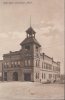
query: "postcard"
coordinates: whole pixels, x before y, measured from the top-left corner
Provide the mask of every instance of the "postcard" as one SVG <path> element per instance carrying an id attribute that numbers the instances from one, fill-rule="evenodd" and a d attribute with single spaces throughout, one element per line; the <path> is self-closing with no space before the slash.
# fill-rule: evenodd
<path id="1" fill-rule="evenodd" d="M 64 0 L 0 0 L 0 100 L 24 100 L 22 99 L 29 100 L 51 100 L 56 99 L 54 100 L 60 99 L 64 99 L 64 86 L 65 82 L 64 65 Z"/>

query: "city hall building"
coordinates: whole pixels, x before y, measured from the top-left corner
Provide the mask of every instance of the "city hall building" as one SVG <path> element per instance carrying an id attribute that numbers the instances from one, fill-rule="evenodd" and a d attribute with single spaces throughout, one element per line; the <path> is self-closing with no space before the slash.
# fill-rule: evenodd
<path id="1" fill-rule="evenodd" d="M 56 63 L 53 59 L 54 58 L 52 58 L 48 56 L 44 53 L 40 53 L 40 50 L 41 46 L 37 40 L 36 40 L 35 36 L 36 32 L 34 31 L 32 27 L 28 28 L 26 31 L 26 35 L 27 35 L 25 39 L 20 43 L 21 49 L 21 50 L 13 52 L 11 50 L 8 54 L 4 54 L 3 57 L 3 81 L 22 81 L 20 82 L 25 81 L 39 82 L 43 82 L 47 80 L 57 80 L 59 79 L 60 71 L 60 62 L 57 61 Z"/>

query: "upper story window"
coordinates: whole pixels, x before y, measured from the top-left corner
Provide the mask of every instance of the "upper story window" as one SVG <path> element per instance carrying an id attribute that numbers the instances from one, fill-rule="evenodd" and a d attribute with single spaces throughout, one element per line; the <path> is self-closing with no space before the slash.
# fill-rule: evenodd
<path id="1" fill-rule="evenodd" d="M 46 69 L 48 69 L 48 64 L 46 64 Z"/>
<path id="2" fill-rule="evenodd" d="M 54 71 L 54 67 L 53 65 L 53 69 Z"/>
<path id="3" fill-rule="evenodd" d="M 13 67 L 13 61 L 11 64 L 11 67 Z"/>
<path id="4" fill-rule="evenodd" d="M 14 67 L 16 67 L 17 63 L 18 62 L 14 62 Z"/>
<path id="5" fill-rule="evenodd" d="M 38 68 L 40 63 L 38 60 Z"/>
<path id="6" fill-rule="evenodd" d="M 6 62 L 4 65 L 6 66 Z"/>
<path id="7" fill-rule="evenodd" d="M 52 70 L 52 65 L 49 64 L 49 70 Z"/>
<path id="8" fill-rule="evenodd" d="M 20 61 L 18 61 L 18 67 L 20 67 Z"/>
<path id="9" fill-rule="evenodd" d="M 6 61 L 4 64 L 4 67 L 6 67 Z"/>
<path id="10" fill-rule="evenodd" d="M 9 63 L 7 63 L 7 67 L 9 67 Z"/>
<path id="11" fill-rule="evenodd" d="M 36 51 L 38 51 L 38 46 L 36 46 Z"/>
<path id="12" fill-rule="evenodd" d="M 36 60 L 36 67 L 39 67 L 39 60 Z"/>
<path id="13" fill-rule="evenodd" d="M 38 53 L 36 53 L 36 57 L 38 57 Z"/>
<path id="14" fill-rule="evenodd" d="M 28 60 L 28 64 L 30 67 L 31 63 L 30 60 Z"/>
<path id="15" fill-rule="evenodd" d="M 25 50 L 30 50 L 30 45 L 26 45 L 28 46 L 25 46 Z"/>
<path id="16" fill-rule="evenodd" d="M 44 67 L 46 70 L 46 63 L 44 63 Z"/>
<path id="17" fill-rule="evenodd" d="M 43 67 L 43 61 L 42 63 L 42 69 Z"/>
<path id="18" fill-rule="evenodd" d="M 27 60 L 25 60 L 25 66 L 27 66 Z"/>
<path id="19" fill-rule="evenodd" d="M 18 62 L 13 63 L 16 65 L 17 63 Z"/>
<path id="20" fill-rule="evenodd" d="M 20 61 L 18 61 L 18 65 L 20 65 Z"/>
<path id="21" fill-rule="evenodd" d="M 59 66 L 59 70 L 60 72 L 60 68 Z"/>

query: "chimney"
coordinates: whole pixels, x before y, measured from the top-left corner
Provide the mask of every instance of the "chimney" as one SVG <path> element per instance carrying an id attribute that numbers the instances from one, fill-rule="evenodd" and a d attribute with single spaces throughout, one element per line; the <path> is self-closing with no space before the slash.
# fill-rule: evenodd
<path id="1" fill-rule="evenodd" d="M 43 53 L 43 61 L 44 59 L 45 53 Z"/>

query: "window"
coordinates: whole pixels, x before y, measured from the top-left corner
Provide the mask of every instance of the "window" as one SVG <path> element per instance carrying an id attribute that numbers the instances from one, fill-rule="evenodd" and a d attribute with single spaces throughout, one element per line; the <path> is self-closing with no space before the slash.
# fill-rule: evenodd
<path id="1" fill-rule="evenodd" d="M 53 69 L 54 71 L 54 67 L 53 65 Z"/>
<path id="2" fill-rule="evenodd" d="M 55 75 L 55 80 L 56 78 L 56 73 Z"/>
<path id="3" fill-rule="evenodd" d="M 7 69 L 9 67 L 9 63 L 7 63 Z"/>
<path id="4" fill-rule="evenodd" d="M 39 67 L 39 62 L 40 61 L 36 60 L 36 67 Z"/>
<path id="5" fill-rule="evenodd" d="M 45 68 L 47 69 L 47 63 Z"/>
<path id="6" fill-rule="evenodd" d="M 38 57 L 38 53 L 36 53 L 36 57 Z"/>
<path id="7" fill-rule="evenodd" d="M 27 60 L 25 60 L 25 66 L 27 66 Z"/>
<path id="8" fill-rule="evenodd" d="M 57 66 L 57 70 L 58 72 L 58 68 Z"/>
<path id="9" fill-rule="evenodd" d="M 38 46 L 36 46 L 36 51 L 38 51 Z"/>
<path id="10" fill-rule="evenodd" d="M 18 62 L 14 62 L 14 67 L 16 67 L 17 63 Z"/>
<path id="11" fill-rule="evenodd" d="M 44 68 L 46 68 L 46 63 L 44 63 Z"/>
<path id="12" fill-rule="evenodd" d="M 6 67 L 6 62 L 5 65 Z"/>
<path id="13" fill-rule="evenodd" d="M 11 67 L 13 67 L 13 61 L 11 64 Z"/>
<path id="14" fill-rule="evenodd" d="M 15 66 L 17 63 L 18 62 L 15 62 Z"/>
<path id="15" fill-rule="evenodd" d="M 53 74 L 49 74 L 49 79 L 51 79 L 52 75 Z"/>
<path id="16" fill-rule="evenodd" d="M 54 78 L 54 73 L 53 75 L 53 80 Z"/>
<path id="17" fill-rule="evenodd" d="M 30 50 L 30 45 L 26 46 L 25 45 L 25 50 Z"/>
<path id="18" fill-rule="evenodd" d="M 46 64 L 46 69 L 48 69 L 48 64 Z"/>
<path id="19" fill-rule="evenodd" d="M 28 55 L 29 56 L 31 56 L 30 52 Z"/>
<path id="20" fill-rule="evenodd" d="M 4 64 L 4 69 L 6 66 L 6 61 Z"/>
<path id="21" fill-rule="evenodd" d="M 52 68 L 52 66 L 50 64 L 49 67 L 50 71 Z"/>
<path id="22" fill-rule="evenodd" d="M 45 68 L 45 62 L 44 64 L 44 70 Z"/>
<path id="23" fill-rule="evenodd" d="M 36 68 L 37 66 L 37 59 L 36 61 Z"/>
<path id="24" fill-rule="evenodd" d="M 38 62 L 38 68 L 39 66 L 39 60 Z"/>
<path id="25" fill-rule="evenodd" d="M 43 67 L 43 61 L 42 63 L 42 69 Z"/>
<path id="26" fill-rule="evenodd" d="M 42 80 L 43 78 L 43 72 L 42 74 Z"/>
<path id="27" fill-rule="evenodd" d="M 37 78 L 37 72 L 36 74 L 36 80 Z"/>
<path id="28" fill-rule="evenodd" d="M 59 70 L 60 72 L 60 68 L 59 66 Z"/>
<path id="29" fill-rule="evenodd" d="M 45 78 L 45 72 L 44 74 L 44 80 Z"/>
<path id="30" fill-rule="evenodd" d="M 20 61 L 18 61 L 18 67 L 20 67 Z"/>
<path id="31" fill-rule="evenodd" d="M 18 65 L 20 65 L 20 61 L 18 61 Z"/>
<path id="32" fill-rule="evenodd" d="M 39 72 L 38 74 L 38 80 L 39 78 Z"/>
<path id="33" fill-rule="evenodd" d="M 28 62 L 29 67 L 31 64 L 29 59 Z"/>

